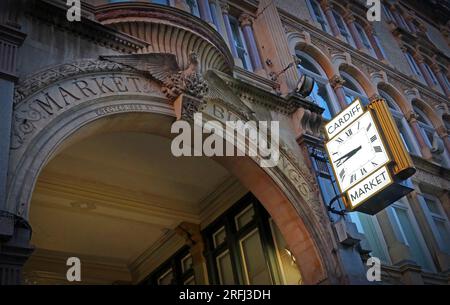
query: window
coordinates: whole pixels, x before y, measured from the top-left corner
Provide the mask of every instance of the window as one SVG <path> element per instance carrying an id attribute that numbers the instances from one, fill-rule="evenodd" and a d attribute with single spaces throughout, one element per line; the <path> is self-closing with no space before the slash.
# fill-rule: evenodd
<path id="1" fill-rule="evenodd" d="M 360 37 L 361 41 L 365 47 L 370 53 L 373 57 L 376 57 L 376 54 L 373 47 L 370 42 L 365 30 L 364 29 L 359 23 L 355 22 L 355 26 L 358 33 Z"/>
<path id="2" fill-rule="evenodd" d="M 409 65 L 413 73 L 423 82 L 424 82 L 424 79 L 420 70 L 414 58 L 409 52 L 405 52 L 405 55 Z"/>
<path id="3" fill-rule="evenodd" d="M 196 283 L 193 267 L 193 262 L 191 254 L 189 252 L 189 248 L 186 246 L 179 250 L 171 257 L 152 272 L 143 282 L 143 284 L 154 285 L 195 285 Z"/>
<path id="4" fill-rule="evenodd" d="M 238 20 L 234 17 L 233 16 L 229 16 L 231 28 L 232 28 L 233 42 L 236 48 L 238 55 L 238 56 L 241 60 L 243 65 L 243 68 L 250 71 L 253 71 L 253 69 L 247 48 L 247 45 Z"/>
<path id="5" fill-rule="evenodd" d="M 431 227 L 434 236 L 436 240 L 441 251 L 446 253 L 450 255 L 450 226 L 449 221 L 443 209 L 442 205 L 438 199 L 434 196 L 429 194 L 424 194 L 418 198 L 421 198 L 425 204 L 423 206 L 427 219 Z"/>
<path id="6" fill-rule="evenodd" d="M 151 3 L 165 5 L 170 5 L 169 0 L 151 0 Z"/>
<path id="7" fill-rule="evenodd" d="M 434 271 L 434 266 L 424 240 L 416 222 L 415 218 L 407 202 L 400 200 L 389 207 L 387 210 L 390 221 L 398 240 L 404 244 L 409 248 L 412 259 L 427 271 Z"/>
<path id="8" fill-rule="evenodd" d="M 292 265 L 292 259 L 286 256 L 286 244 L 276 226 L 271 221 L 267 212 L 252 194 L 248 194 L 210 225 L 202 232 L 206 243 L 206 253 L 210 284 L 266 284 L 297 284 L 301 278 L 297 267 Z"/>
<path id="9" fill-rule="evenodd" d="M 305 53 L 298 51 L 297 50 L 296 55 L 301 61 L 298 67 L 299 73 L 307 75 L 311 77 L 315 80 L 314 87 L 311 96 L 317 104 L 326 110 L 323 113 L 323 117 L 329 121 L 333 115 L 337 113 L 337 108 L 334 106 L 332 97 L 334 97 L 334 94 L 327 77 L 325 73 L 318 63 L 311 57 Z"/>
<path id="10" fill-rule="evenodd" d="M 218 31 L 221 32 L 221 25 L 219 21 L 221 17 L 219 12 L 218 9 L 217 5 L 215 1 L 210 1 L 209 3 L 211 15 L 213 22 L 213 23 Z"/>
<path id="11" fill-rule="evenodd" d="M 427 63 L 424 63 L 425 68 L 430 76 L 430 77 L 432 81 L 432 85 L 436 87 L 441 93 L 443 93 L 443 89 L 440 85 L 433 70 L 431 68 Z"/>
<path id="12" fill-rule="evenodd" d="M 376 34 L 374 32 L 373 36 L 376 43 L 380 51 L 385 59 L 387 59 L 388 58 L 386 53 L 380 40 Z"/>
<path id="13" fill-rule="evenodd" d="M 382 3 L 384 4 L 382 5 L 383 11 L 388 21 L 394 22 L 395 24 L 395 19 L 392 13 L 386 4 Z"/>
<path id="14" fill-rule="evenodd" d="M 416 144 L 413 139 L 414 138 L 409 127 L 408 123 L 403 114 L 392 97 L 383 90 L 378 90 L 380 94 L 386 101 L 388 105 L 400 133 L 400 136 L 407 150 L 411 153 L 417 155 L 419 154 L 420 149 L 417 148 Z"/>
<path id="15" fill-rule="evenodd" d="M 368 103 L 368 99 L 365 95 L 363 89 L 355 79 L 347 73 L 343 71 L 340 72 L 340 73 L 342 77 L 345 81 L 344 86 L 344 91 L 347 104 L 351 104 L 356 98 L 360 98 L 363 103 Z"/>
<path id="16" fill-rule="evenodd" d="M 345 23 L 342 17 L 337 11 L 333 10 L 333 15 L 335 19 L 341 35 L 344 37 L 348 44 L 353 45 L 351 46 L 355 47 L 355 44 L 353 39 L 346 24 Z"/>
<path id="17" fill-rule="evenodd" d="M 191 1 L 186 1 L 190 9 L 191 13 L 192 14 L 200 18 L 200 14 L 199 7 L 197 0 L 189 0 Z"/>
<path id="18" fill-rule="evenodd" d="M 435 135 L 435 130 L 433 126 L 429 120 L 424 113 L 418 108 L 417 107 L 413 107 L 415 112 L 418 116 L 418 123 L 422 133 L 422 135 L 427 145 L 431 148 L 433 144 L 433 140 Z"/>
<path id="19" fill-rule="evenodd" d="M 321 27 L 324 32 L 330 33 L 330 28 L 328 23 L 320 6 L 317 2 L 316 0 L 308 0 L 307 3 L 310 14 L 312 16 L 313 20 L 320 24 Z"/>

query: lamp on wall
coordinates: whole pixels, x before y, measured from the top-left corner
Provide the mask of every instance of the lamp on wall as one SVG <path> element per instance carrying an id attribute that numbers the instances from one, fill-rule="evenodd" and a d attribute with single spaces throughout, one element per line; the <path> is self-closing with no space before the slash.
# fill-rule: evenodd
<path id="1" fill-rule="evenodd" d="M 312 77 L 308 76 L 303 74 L 298 82 L 296 87 L 295 92 L 299 94 L 303 97 L 306 97 L 310 95 L 314 87 L 315 81 Z"/>

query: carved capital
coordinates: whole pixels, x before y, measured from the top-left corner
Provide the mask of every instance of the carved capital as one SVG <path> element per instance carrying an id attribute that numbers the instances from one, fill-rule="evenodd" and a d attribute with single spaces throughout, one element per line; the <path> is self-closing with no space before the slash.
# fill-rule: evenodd
<path id="1" fill-rule="evenodd" d="M 344 83 L 345 85 L 345 80 L 340 76 L 338 75 L 334 75 L 330 80 L 330 84 L 334 89 L 338 88 L 343 87 Z"/>
<path id="2" fill-rule="evenodd" d="M 248 26 L 252 26 L 253 22 L 254 19 L 248 14 L 244 13 L 240 15 L 239 20 L 240 23 L 242 27 Z"/>
<path id="3" fill-rule="evenodd" d="M 229 8 L 230 10 L 229 3 L 228 5 L 227 1 L 220 1 L 220 7 L 222 11 L 222 14 L 228 14 L 229 12 Z"/>
<path id="4" fill-rule="evenodd" d="M 405 116 L 408 122 L 411 123 L 416 123 L 418 118 L 417 112 L 416 114 L 414 111 L 409 111 Z"/>

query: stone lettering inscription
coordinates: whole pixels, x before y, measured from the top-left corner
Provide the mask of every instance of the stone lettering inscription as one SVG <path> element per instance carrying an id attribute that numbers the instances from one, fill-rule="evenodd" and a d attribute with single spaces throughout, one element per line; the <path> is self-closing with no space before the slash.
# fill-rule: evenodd
<path id="1" fill-rule="evenodd" d="M 17 105 L 14 110 L 14 118 L 12 136 L 12 148 L 15 149 L 19 148 L 30 134 L 39 129 L 44 127 L 46 123 L 51 120 L 59 113 L 87 101 L 102 97 L 124 95 L 130 94 L 135 95 L 149 95 L 163 97 L 158 86 L 154 83 L 143 77 L 131 74 L 108 74 L 106 75 L 95 75 L 89 76 L 79 79 L 70 79 L 54 85 L 39 92 Z M 125 111 L 143 111 L 146 109 L 135 109 L 131 106 L 127 109 L 103 109 L 104 115 L 110 112 Z M 102 115 L 99 111 L 97 114 Z"/>

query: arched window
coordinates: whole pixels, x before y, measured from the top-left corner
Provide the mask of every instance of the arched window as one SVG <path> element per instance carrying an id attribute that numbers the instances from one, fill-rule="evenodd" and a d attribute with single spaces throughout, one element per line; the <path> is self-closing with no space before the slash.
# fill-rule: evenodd
<path id="1" fill-rule="evenodd" d="M 307 0 L 307 5 L 310 12 L 310 14 L 314 21 L 315 21 L 321 25 L 322 30 L 328 33 L 331 33 L 330 28 L 330 27 L 324 14 L 320 6 L 316 0 Z"/>
<path id="2" fill-rule="evenodd" d="M 425 81 L 423 76 L 416 61 L 410 52 L 406 51 L 404 54 L 412 71 L 419 79 L 423 84 Z"/>
<path id="3" fill-rule="evenodd" d="M 432 84 L 439 92 L 444 93 L 443 89 L 440 85 L 434 72 L 431 68 L 428 63 L 425 62 L 424 65 L 427 71 L 430 76 L 432 83 Z"/>
<path id="4" fill-rule="evenodd" d="M 319 64 L 310 56 L 303 52 L 296 51 L 296 55 L 301 61 L 298 67 L 300 73 L 307 75 L 311 77 L 315 80 L 315 84 L 311 96 L 317 104 L 321 107 L 325 109 L 323 116 L 325 119 L 330 120 L 333 115 L 337 113 L 337 108 L 333 102 L 334 98 L 334 94 L 330 84 L 327 76 Z"/>
<path id="5" fill-rule="evenodd" d="M 332 12 L 341 35 L 344 37 L 348 44 L 352 45 L 354 47 L 356 46 L 351 34 L 344 20 L 340 14 L 335 10 L 332 11 Z"/>
<path id="6" fill-rule="evenodd" d="M 435 135 L 436 131 L 431 122 L 427 117 L 425 113 L 417 107 L 415 105 L 413 108 L 418 117 L 417 120 L 424 139 L 427 145 L 431 148 L 433 143 L 433 139 Z"/>
<path id="7" fill-rule="evenodd" d="M 409 152 L 416 155 L 420 155 L 420 150 L 416 143 L 415 143 L 413 135 L 410 129 L 406 119 L 393 98 L 389 94 L 382 90 L 379 90 L 380 95 L 385 99 L 389 107 L 393 117 L 395 121 L 401 137 L 405 146 Z"/>
<path id="8" fill-rule="evenodd" d="M 351 76 L 347 73 L 343 71 L 340 72 L 340 73 L 342 77 L 345 81 L 344 86 L 345 97 L 347 104 L 351 104 L 356 98 L 360 98 L 363 102 L 367 103 L 368 99 L 365 93 L 364 94 L 364 90 L 356 80 Z"/>

